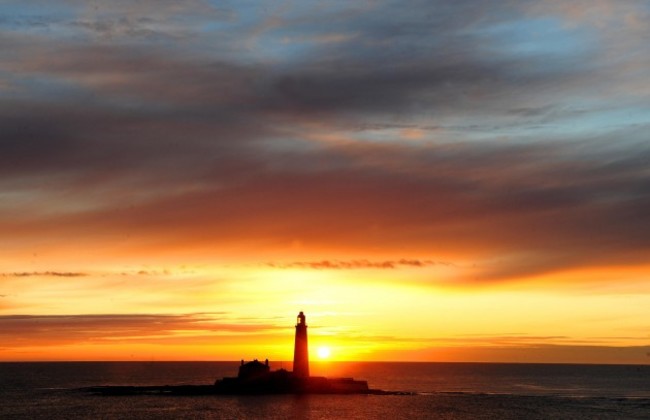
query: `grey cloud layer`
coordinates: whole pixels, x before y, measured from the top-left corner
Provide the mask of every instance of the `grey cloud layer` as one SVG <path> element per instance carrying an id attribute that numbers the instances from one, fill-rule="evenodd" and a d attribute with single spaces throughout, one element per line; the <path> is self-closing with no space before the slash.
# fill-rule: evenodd
<path id="1" fill-rule="evenodd" d="M 250 18 L 251 10 L 221 10 L 199 1 L 179 3 L 167 1 L 154 16 L 144 17 L 151 3 L 120 3 L 93 14 L 86 2 L 70 2 L 82 11 L 49 24 L 53 33 L 44 37 L 35 15 L 0 19 L 0 175 L 0 188 L 42 198 L 41 207 L 49 207 L 41 189 L 61 191 L 69 201 L 86 201 L 90 192 L 105 192 L 93 205 L 52 214 L 21 203 L 0 205 L 0 227 L 10 235 L 44 234 L 56 244 L 58 225 L 78 234 L 91 230 L 134 230 L 172 242 L 195 237 L 198 230 L 226 242 L 242 236 L 280 242 L 307 237 L 315 245 L 352 244 L 360 253 L 378 244 L 433 256 L 450 251 L 495 260 L 475 276 L 479 280 L 495 280 L 596 263 L 637 263 L 646 260 L 650 249 L 650 194 L 647 133 L 650 121 L 612 122 L 617 128 L 573 130 L 587 116 L 597 117 L 610 97 L 599 97 L 593 86 L 606 85 L 623 107 L 650 109 L 647 99 L 631 96 L 628 85 L 618 93 L 614 69 L 628 72 L 624 58 L 610 59 L 596 46 L 603 41 L 619 45 L 621 34 L 590 38 L 597 33 L 589 24 L 576 20 L 577 29 L 564 29 L 567 35 L 584 41 L 588 47 L 567 53 L 558 46 L 536 53 L 518 53 L 493 34 L 522 18 L 567 18 L 532 6 L 536 2 L 420 2 L 410 8 L 388 2 L 374 6 L 326 10 L 325 18 L 304 5 L 284 14 Z M 425 141 L 410 143 L 400 138 L 400 129 L 424 129 Z M 171 35 L 164 44 L 143 36 L 140 27 Z M 642 86 L 648 75 L 638 71 L 627 83 Z M 647 47 L 636 50 L 634 64 L 650 57 Z M 118 210 L 131 204 L 136 205 L 128 213 Z M 196 30 L 211 23 L 216 29 Z M 88 38 L 87 30 L 102 35 Z"/>

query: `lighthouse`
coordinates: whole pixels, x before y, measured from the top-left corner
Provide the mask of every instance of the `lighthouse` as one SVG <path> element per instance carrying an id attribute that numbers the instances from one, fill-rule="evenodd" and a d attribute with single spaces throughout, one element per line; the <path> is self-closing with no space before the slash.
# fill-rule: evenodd
<path id="1" fill-rule="evenodd" d="M 306 317 L 302 311 L 297 316 L 294 353 L 294 363 L 293 372 L 282 369 L 271 371 L 268 359 L 263 363 L 255 359 L 247 363 L 242 360 L 237 377 L 225 377 L 217 381 L 212 385 L 180 385 L 148 386 L 98 386 L 80 389 L 96 395 L 222 395 L 304 394 L 366 394 L 389 395 L 406 395 L 402 392 L 394 392 L 370 389 L 366 381 L 355 380 L 349 377 L 343 378 L 328 378 L 321 376 L 310 376 L 309 369 L 308 347 Z"/>
<path id="2" fill-rule="evenodd" d="M 304 314 L 301 310 L 297 318 L 296 330 L 295 337 L 294 356 L 293 373 L 295 377 L 308 378 L 309 376 L 309 367 L 308 344 L 306 318 Z"/>

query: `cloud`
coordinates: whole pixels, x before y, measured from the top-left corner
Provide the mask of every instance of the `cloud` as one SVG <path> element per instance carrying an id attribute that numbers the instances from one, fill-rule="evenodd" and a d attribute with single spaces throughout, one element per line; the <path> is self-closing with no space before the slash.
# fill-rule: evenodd
<path id="1" fill-rule="evenodd" d="M 79 272 L 66 272 L 50 271 L 46 271 L 40 272 L 37 271 L 33 272 L 22 272 L 4 273 L 0 273 L 0 276 L 5 277 L 84 277 L 89 275 L 87 273 Z"/>
<path id="2" fill-rule="evenodd" d="M 206 2 L 121 2 L 98 5 L 72 1 L 70 11 L 49 14 L 45 2 L 41 18 L 25 11 L 0 19 L 0 70 L 10 93 L 0 100 L 0 190 L 10 198 L 0 203 L 0 228 L 18 252 L 28 252 L 36 241 L 46 247 L 82 247 L 120 237 L 138 238 L 115 248 L 129 255 L 154 243 L 161 249 L 224 250 L 246 243 L 251 255 L 300 241 L 324 261 L 300 260 L 292 263 L 314 268 L 362 268 L 364 255 L 417 255 L 431 261 L 475 261 L 478 268 L 463 280 L 489 283 L 593 265 L 643 264 L 649 253 L 647 162 L 648 103 L 636 94 L 648 84 L 640 63 L 650 55 L 646 46 L 631 50 L 619 41 L 634 29 L 606 27 L 596 34 L 594 26 L 556 2 L 463 2 L 424 1 L 407 8 L 397 2 L 378 2 L 367 7 L 326 5 L 318 14 L 308 5 L 257 14 L 233 5 L 231 10 L 216 9 Z M 368 260 L 372 268 L 408 266 L 395 261 Z M 352 253 L 350 259 L 333 258 L 343 243 Z M 167 35 L 166 42 L 158 43 L 147 31 Z M 48 35 L 31 29 L 47 23 Z M 640 9 L 635 3 L 625 3 L 627 12 Z M 619 83 L 618 69 L 626 75 L 625 87 Z M 620 46 L 614 60 L 607 55 Z M 599 2 L 599 9 L 614 3 Z"/>
<path id="3" fill-rule="evenodd" d="M 502 347 L 490 346 L 463 347 L 445 346 L 437 346 L 413 350 L 385 351 L 380 353 L 381 360 L 404 360 L 404 356 L 410 360 L 428 360 L 442 362 L 470 361 L 475 362 L 502 363 L 564 363 L 587 364 L 634 364 L 643 365 L 647 364 L 649 346 L 610 346 L 588 345 L 541 345 L 539 346 L 506 346 Z"/>
<path id="4" fill-rule="evenodd" d="M 429 260 L 407 259 L 401 259 L 397 260 L 387 260 L 381 261 L 359 260 L 342 261 L 336 260 L 329 260 L 302 262 L 276 263 L 266 263 L 267 266 L 274 268 L 288 269 L 295 268 L 326 269 L 392 269 L 408 267 L 414 267 L 421 268 L 436 265 L 449 265 L 452 263 L 444 262 L 438 262 Z"/>
<path id="5" fill-rule="evenodd" d="M 441 348 L 456 348 L 461 352 L 471 349 L 493 349 L 497 350 L 508 349 L 512 350 L 521 349 L 542 349 L 547 348 L 564 349 L 568 352 L 572 349 L 583 347 L 588 351 L 589 349 L 608 348 L 614 355 L 617 348 L 635 349 L 639 348 L 638 343 L 643 341 L 643 337 L 635 336 L 622 337 L 614 336 L 588 337 L 576 337 L 564 335 L 542 335 L 526 333 L 484 334 L 463 334 L 432 337 L 416 337 L 385 335 L 378 335 L 359 332 L 343 331 L 336 331 L 337 339 L 351 346 L 362 344 L 379 343 L 391 343 L 397 348 L 407 348 L 417 346 L 430 349 Z"/>
<path id="6" fill-rule="evenodd" d="M 219 246 L 224 248 L 243 239 L 266 238 L 258 242 L 258 250 L 299 239 L 315 249 L 333 249 L 342 242 L 362 255 L 370 248 L 379 248 L 389 253 L 403 252 L 430 255 L 432 261 L 448 261 L 454 254 L 474 255 L 482 271 L 474 277 L 480 281 L 511 280 L 550 271 L 595 264 L 638 264 L 646 260 L 648 226 L 644 216 L 648 210 L 643 149 L 631 156 L 625 151 L 611 153 L 608 158 L 579 156 L 573 146 L 458 145 L 433 147 L 368 145 L 343 145 L 313 152 L 297 152 L 298 161 L 293 168 L 289 157 L 284 167 L 242 165 L 250 156 L 234 157 L 228 168 L 219 168 L 194 189 L 154 194 L 125 207 L 112 207 L 123 190 L 103 197 L 107 206 L 52 216 L 30 216 L 30 210 L 16 215 L 2 227 L 6 235 L 44 235 L 56 240 L 65 231 L 83 239 L 87 226 L 95 226 L 100 231 L 158 239 L 172 248 L 177 244 L 196 249 Z M 314 267 L 320 261 L 297 261 Z M 332 266 L 346 265 L 328 258 Z"/>
<path id="7" fill-rule="evenodd" d="M 215 313 L 169 314 L 89 314 L 67 315 L 0 315 L 0 336 L 7 347 L 15 347 L 41 345 L 56 345 L 80 343 L 97 343 L 115 341 L 148 341 L 155 342 L 178 341 L 192 343 L 205 337 L 211 337 L 212 341 L 232 336 L 270 334 L 287 328 L 273 324 L 263 319 L 250 319 L 242 320 L 234 319 L 221 312 Z"/>
<path id="8" fill-rule="evenodd" d="M 137 39 L 143 37 L 150 41 L 158 37 L 173 37 L 180 34 L 190 34 L 195 32 L 189 22 L 212 22 L 231 18 L 230 13 L 226 10 L 215 6 L 206 1 L 198 0 L 168 1 L 140 1 L 136 3 L 125 1 L 115 1 L 101 4 L 93 0 L 65 0 L 59 3 L 58 10 L 51 10 L 51 3 L 39 0 L 33 1 L 26 7 L 12 0 L 4 2 L 7 14 L 0 18 L 0 27 L 39 33 L 44 30 L 54 34 L 73 30 L 76 36 L 81 29 L 87 31 L 91 34 L 98 36 L 100 40 L 113 42 Z"/>

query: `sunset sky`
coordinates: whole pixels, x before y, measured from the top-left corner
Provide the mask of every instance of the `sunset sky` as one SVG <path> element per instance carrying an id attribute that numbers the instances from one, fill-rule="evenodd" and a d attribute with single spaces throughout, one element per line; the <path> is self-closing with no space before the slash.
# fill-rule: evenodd
<path id="1" fill-rule="evenodd" d="M 646 0 L 446 0 L 398 1 L 4 0 L 0 4 L 0 360 L 187 360 L 292 359 L 295 316 L 305 310 L 314 359 L 317 347 L 329 348 L 332 360 L 363 360 L 650 363 L 650 3 Z"/>

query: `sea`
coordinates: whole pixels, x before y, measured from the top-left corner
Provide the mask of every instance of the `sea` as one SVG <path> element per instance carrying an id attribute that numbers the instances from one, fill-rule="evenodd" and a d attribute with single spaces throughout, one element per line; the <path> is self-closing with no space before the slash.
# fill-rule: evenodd
<path id="1" fill-rule="evenodd" d="M 412 393 L 408 395 L 279 395 L 257 396 L 170 396 L 148 395 L 120 396 L 98 396 L 80 392 L 79 388 L 103 385 L 149 385 L 210 384 L 223 376 L 236 376 L 239 362 L 23 362 L 17 363 L 0 363 L 0 419 L 320 419 L 445 419 L 454 420 L 477 419 L 650 419 L 650 365 L 506 364 L 482 363 L 433 363 L 333 362 L 312 364 L 312 374 L 333 377 L 350 377 L 367 380 L 371 388 Z M 290 368 L 290 363 L 271 363 L 272 368 Z"/>

